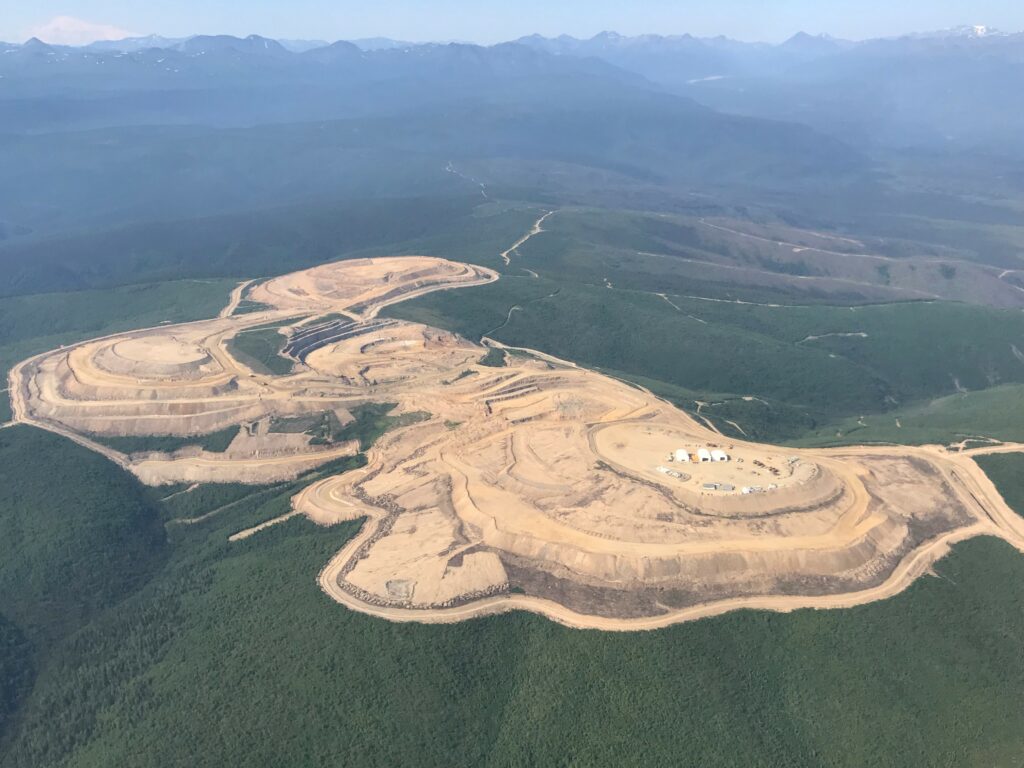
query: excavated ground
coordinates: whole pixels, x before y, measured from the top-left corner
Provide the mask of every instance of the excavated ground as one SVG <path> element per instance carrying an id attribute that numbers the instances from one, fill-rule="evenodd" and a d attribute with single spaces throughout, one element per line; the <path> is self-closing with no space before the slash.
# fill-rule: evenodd
<path id="1" fill-rule="evenodd" d="M 286 479 L 360 448 L 355 440 L 332 442 L 309 430 L 283 431 L 273 425 L 329 414 L 341 425 L 359 405 L 396 402 L 392 415 L 428 413 L 377 440 L 365 469 L 326 478 L 304 489 L 293 501 L 294 509 L 323 524 L 366 517 L 365 529 L 324 567 L 319 582 L 331 597 L 354 609 L 395 620 L 452 621 L 513 609 L 533 610 L 572 626 L 617 629 L 650 628 L 739 608 L 840 607 L 882 598 L 908 586 L 957 540 L 981 534 L 999 535 L 1024 549 L 1024 527 L 970 458 L 934 447 L 795 450 L 726 439 L 648 392 L 544 355 L 510 355 L 502 369 L 478 364 L 487 349 L 449 333 L 420 325 L 376 318 L 381 307 L 435 290 L 475 286 L 498 279 L 490 270 L 434 258 L 404 257 L 338 262 L 278 278 L 233 293 L 271 307 L 268 311 L 123 334 L 64 348 L 25 361 L 10 373 L 15 420 L 54 430 L 107 455 L 148 483 L 232 481 L 257 483 Z M 234 426 L 240 431 L 227 450 L 117 453 L 89 436 L 199 436 Z M 260 375 L 230 354 L 234 336 L 253 331 L 281 335 L 280 346 L 293 365 L 288 375 Z M 724 452 L 727 461 L 694 462 L 703 450 Z"/>

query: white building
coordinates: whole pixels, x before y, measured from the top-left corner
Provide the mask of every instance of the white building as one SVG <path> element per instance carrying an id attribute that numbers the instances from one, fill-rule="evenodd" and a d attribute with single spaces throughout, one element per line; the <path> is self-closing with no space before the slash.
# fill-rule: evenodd
<path id="1" fill-rule="evenodd" d="M 719 449 L 714 449 L 710 454 L 711 460 L 717 462 L 722 462 L 729 461 L 729 455 L 723 451 Z"/>
<path id="2" fill-rule="evenodd" d="M 700 448 L 697 453 L 699 461 L 702 463 L 712 461 L 712 457 L 711 453 L 708 449 L 704 448 Z"/>
<path id="3" fill-rule="evenodd" d="M 687 450 L 683 449 L 676 449 L 674 452 L 674 460 L 677 462 L 690 463 L 690 456 Z"/>

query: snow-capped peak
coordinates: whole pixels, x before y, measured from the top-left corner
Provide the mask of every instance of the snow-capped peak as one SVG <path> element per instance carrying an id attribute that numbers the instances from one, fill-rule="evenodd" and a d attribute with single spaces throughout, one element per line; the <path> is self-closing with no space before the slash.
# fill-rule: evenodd
<path id="1" fill-rule="evenodd" d="M 977 39 L 1005 36 L 1005 33 L 985 25 L 965 25 L 948 29 L 922 34 L 910 35 L 910 37 L 915 37 L 921 39 L 952 39 L 956 38 Z"/>

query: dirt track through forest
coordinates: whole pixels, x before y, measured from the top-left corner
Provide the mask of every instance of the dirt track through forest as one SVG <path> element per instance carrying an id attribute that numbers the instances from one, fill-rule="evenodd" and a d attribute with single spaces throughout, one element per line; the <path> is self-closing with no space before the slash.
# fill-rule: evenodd
<path id="1" fill-rule="evenodd" d="M 230 317 L 237 309 L 242 299 L 243 294 L 246 288 L 254 282 L 254 280 L 246 280 L 239 283 L 232 291 L 230 295 L 228 304 L 220 311 L 219 317 L 223 318 Z"/>
<path id="2" fill-rule="evenodd" d="M 542 226 L 545 221 L 557 211 L 547 211 L 536 221 L 530 231 L 513 244 L 510 248 L 500 254 L 500 256 L 505 266 L 510 266 L 511 262 L 511 255 L 532 238 L 544 232 Z"/>

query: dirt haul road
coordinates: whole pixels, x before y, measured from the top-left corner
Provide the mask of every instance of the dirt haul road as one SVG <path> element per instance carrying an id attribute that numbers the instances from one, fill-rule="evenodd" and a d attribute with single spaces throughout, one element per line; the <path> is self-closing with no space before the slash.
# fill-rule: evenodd
<path id="1" fill-rule="evenodd" d="M 229 298 L 229 303 L 223 308 L 219 314 L 220 318 L 230 317 L 237 309 L 242 299 L 244 292 L 254 281 L 252 280 L 247 280 L 239 283 L 232 291 Z"/>
<path id="2" fill-rule="evenodd" d="M 360 377 L 338 380 L 298 363 L 290 376 L 269 376 L 258 373 L 232 353 L 232 344 L 241 333 L 281 334 L 281 344 L 289 334 L 303 333 L 320 315 L 357 318 L 335 322 L 329 334 L 357 339 L 364 331 L 359 318 L 373 318 L 381 308 L 404 297 L 417 296 L 454 285 L 480 285 L 497 278 L 493 272 L 439 259 L 410 257 L 379 270 L 374 259 L 345 262 L 343 281 L 332 278 L 332 264 L 265 282 L 250 291 L 249 298 L 267 304 L 268 311 L 232 316 L 247 284 L 236 287 L 220 317 L 210 320 L 120 333 L 35 356 L 14 367 L 9 375 L 14 422 L 29 423 L 65 436 L 111 459 L 151 484 L 186 482 L 265 482 L 290 479 L 324 462 L 357 452 L 357 444 L 321 445 L 309 435 L 274 425 L 313 414 L 331 413 L 348 420 L 348 409 L 366 402 L 376 388 Z M 167 435 L 200 440 L 202 435 L 233 427 L 240 432 L 227 450 L 218 454 L 191 447 L 170 454 L 146 450 L 128 455 L 101 445 L 94 437 Z M 327 286 L 327 293 L 318 293 L 318 286 Z"/>
<path id="3" fill-rule="evenodd" d="M 511 255 L 514 253 L 529 240 L 545 231 L 542 224 L 557 211 L 547 211 L 535 222 L 530 231 L 517 241 L 509 248 L 499 255 L 506 267 L 511 264 Z M 535 278 L 537 273 L 534 273 Z"/>
<path id="4" fill-rule="evenodd" d="M 407 609 L 366 604 L 353 598 L 349 592 L 338 588 L 336 582 L 347 558 L 356 553 L 364 540 L 362 536 L 354 540 L 327 565 L 318 577 L 321 588 L 334 599 L 352 609 L 394 622 L 454 623 L 474 618 L 523 610 L 533 612 L 570 628 L 609 631 L 645 631 L 665 628 L 679 623 L 717 616 L 736 610 L 762 610 L 785 613 L 803 609 L 829 610 L 854 607 L 897 595 L 930 570 L 934 563 L 946 555 L 953 544 L 980 535 L 992 535 L 990 531 L 981 526 L 972 526 L 949 534 L 932 542 L 901 562 L 890 578 L 879 586 L 855 592 L 824 597 L 767 595 L 711 601 L 652 617 L 620 619 L 578 613 L 552 600 L 524 595 L 505 595 L 486 598 L 457 607 L 411 612 Z"/>
<path id="5" fill-rule="evenodd" d="M 477 286 L 498 278 L 489 270 L 425 256 L 343 261 L 234 290 L 228 312 L 213 320 L 119 334 L 33 357 L 13 369 L 10 378 L 15 421 L 43 426 L 107 455 L 148 483 L 230 481 L 256 483 L 288 478 L 358 450 L 358 445 L 319 431 L 325 423 L 343 424 L 364 403 L 394 403 L 399 425 L 370 448 L 365 468 L 319 479 L 295 495 L 292 509 L 323 525 L 365 518 L 363 529 L 323 568 L 318 581 L 331 597 L 350 608 L 395 621 L 447 622 L 518 609 L 534 611 L 569 626 L 617 630 L 651 629 L 738 609 L 842 608 L 892 596 L 921 576 L 954 542 L 978 535 L 999 536 L 1024 551 L 1024 521 L 1014 514 L 970 456 L 937 448 L 853 447 L 822 450 L 787 449 L 724 437 L 645 390 L 535 350 L 514 350 L 502 368 L 481 365 L 486 348 L 436 328 L 379 317 L 381 308 L 428 292 Z M 227 428 L 239 430 L 226 452 L 213 453 L 191 446 L 169 454 L 151 451 L 127 455 L 102 447 L 89 435 L 200 435 Z M 259 375 L 238 358 L 236 339 L 244 332 L 278 344 L 292 367 L 285 375 Z M 242 293 L 268 310 L 234 317 Z M 240 532 L 235 538 L 254 535 L 291 514 Z M 978 452 L 1021 450 L 1024 446 L 999 446 Z"/>

